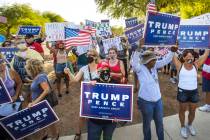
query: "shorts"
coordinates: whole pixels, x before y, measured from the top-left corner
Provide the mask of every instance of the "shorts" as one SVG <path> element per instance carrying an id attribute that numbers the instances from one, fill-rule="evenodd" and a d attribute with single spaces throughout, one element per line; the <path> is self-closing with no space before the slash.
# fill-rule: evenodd
<path id="1" fill-rule="evenodd" d="M 64 70 L 66 66 L 67 68 L 66 63 L 62 63 L 62 64 L 57 63 L 56 66 L 56 73 L 59 74 L 64 73 Z"/>
<path id="2" fill-rule="evenodd" d="M 210 80 L 205 78 L 204 76 L 202 79 L 202 91 L 205 92 L 210 93 Z"/>
<path id="3" fill-rule="evenodd" d="M 198 103 L 199 101 L 198 89 L 192 90 L 186 90 L 179 88 L 178 89 L 177 100 L 182 103 L 185 103 L 189 102 L 194 103 Z"/>

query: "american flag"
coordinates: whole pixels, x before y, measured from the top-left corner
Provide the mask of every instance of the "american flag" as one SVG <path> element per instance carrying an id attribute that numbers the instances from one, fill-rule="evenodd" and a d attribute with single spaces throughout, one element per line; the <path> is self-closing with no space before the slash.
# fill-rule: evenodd
<path id="1" fill-rule="evenodd" d="M 147 11 L 149 12 L 156 13 L 157 12 L 157 8 L 154 1 L 150 2 L 149 2 L 147 6 Z"/>
<path id="2" fill-rule="evenodd" d="M 84 29 L 87 30 L 92 34 L 96 34 L 96 31 L 98 31 L 94 28 L 89 26 L 85 26 Z"/>
<path id="3" fill-rule="evenodd" d="M 86 46 L 90 44 L 91 42 L 91 32 L 88 30 L 83 29 L 83 30 L 78 29 L 66 28 L 65 26 L 65 47 L 68 48 L 72 46 Z"/>
<path id="4" fill-rule="evenodd" d="M 162 57 L 166 55 L 169 51 L 169 49 L 164 47 L 165 48 L 159 48 L 161 49 L 157 48 L 155 51 L 155 52 L 158 56 Z"/>

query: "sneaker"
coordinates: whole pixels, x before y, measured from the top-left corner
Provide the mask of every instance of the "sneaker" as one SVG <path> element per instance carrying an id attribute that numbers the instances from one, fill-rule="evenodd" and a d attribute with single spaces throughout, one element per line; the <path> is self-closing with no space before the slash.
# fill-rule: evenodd
<path id="1" fill-rule="evenodd" d="M 174 78 L 170 78 L 171 83 L 176 84 L 176 82 Z"/>
<path id="2" fill-rule="evenodd" d="M 210 105 L 206 105 L 208 104 L 204 105 L 200 107 L 199 108 L 200 111 L 206 112 L 210 112 Z"/>
<path id="3" fill-rule="evenodd" d="M 187 127 L 192 136 L 195 136 L 196 134 L 195 128 L 191 125 L 188 125 Z"/>
<path id="4" fill-rule="evenodd" d="M 188 131 L 186 127 L 182 127 L 180 132 L 182 137 L 186 139 L 188 138 Z"/>

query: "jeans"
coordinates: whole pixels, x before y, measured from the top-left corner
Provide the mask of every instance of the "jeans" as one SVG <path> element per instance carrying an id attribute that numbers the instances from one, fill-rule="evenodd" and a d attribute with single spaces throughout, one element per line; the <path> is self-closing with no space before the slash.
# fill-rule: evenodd
<path id="1" fill-rule="evenodd" d="M 138 104 L 139 110 L 141 111 L 143 119 L 143 128 L 144 140 L 151 140 L 151 122 L 154 118 L 155 125 L 156 127 L 156 131 L 158 138 L 158 140 L 164 140 L 163 120 L 163 108 L 162 101 L 161 99 L 156 102 L 152 102 L 146 101 L 140 98 L 139 97 Z"/>
<path id="2" fill-rule="evenodd" d="M 88 120 L 88 140 L 101 140 L 101 135 L 103 131 L 103 140 L 112 140 L 112 136 L 114 131 L 116 127 L 116 123 L 102 124 L 97 124 Z"/>

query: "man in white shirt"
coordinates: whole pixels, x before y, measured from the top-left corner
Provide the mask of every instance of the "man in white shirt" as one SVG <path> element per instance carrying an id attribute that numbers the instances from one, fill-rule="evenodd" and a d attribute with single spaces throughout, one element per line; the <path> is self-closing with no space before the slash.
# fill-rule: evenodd
<path id="1" fill-rule="evenodd" d="M 156 131 L 158 138 L 158 140 L 164 140 L 163 121 L 163 108 L 160 90 L 157 70 L 165 65 L 169 64 L 172 60 L 174 53 L 177 49 L 176 47 L 172 47 L 170 52 L 162 59 L 161 60 L 157 60 L 155 53 L 152 51 L 146 51 L 142 54 L 136 51 L 132 57 L 131 63 L 133 70 L 137 74 L 140 85 L 139 91 L 138 94 L 138 105 L 143 117 L 143 126 L 144 140 L 151 140 L 151 121 L 154 119 L 156 127 Z M 140 57 L 141 54 L 141 59 Z"/>

